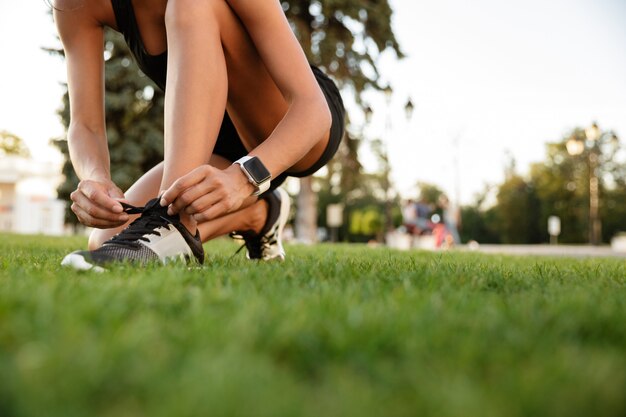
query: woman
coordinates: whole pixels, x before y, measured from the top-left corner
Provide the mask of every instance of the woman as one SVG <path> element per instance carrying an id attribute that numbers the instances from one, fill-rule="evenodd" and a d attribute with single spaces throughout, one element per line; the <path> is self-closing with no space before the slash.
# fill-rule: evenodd
<path id="1" fill-rule="evenodd" d="M 299 177 L 310 175 L 327 163 L 336 151 L 343 133 L 344 111 L 339 93 L 330 79 L 309 64 L 286 19 L 279 2 L 275 0 L 92 0 L 57 0 L 54 5 L 54 17 L 66 55 L 71 116 L 68 138 L 71 160 L 81 182 L 71 196 L 73 211 L 84 225 L 98 228 L 90 237 L 89 250 L 72 253 L 63 260 L 63 264 L 82 269 L 98 268 L 112 261 L 145 261 L 179 258 L 203 260 L 202 242 L 235 231 L 244 237 L 250 259 L 285 259 L 280 237 L 289 212 L 288 195 L 278 187 L 287 175 Z M 125 194 L 111 181 L 103 104 L 103 29 L 106 25 L 123 33 L 139 66 L 165 93 L 164 161 L 140 178 Z"/>

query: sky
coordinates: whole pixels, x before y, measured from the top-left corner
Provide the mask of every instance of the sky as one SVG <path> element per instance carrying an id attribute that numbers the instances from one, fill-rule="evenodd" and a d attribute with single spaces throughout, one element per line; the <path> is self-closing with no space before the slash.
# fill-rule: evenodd
<path id="1" fill-rule="evenodd" d="M 392 54 L 384 53 L 379 60 L 382 76 L 395 90 L 389 106 L 381 94 L 367 94 L 375 113 L 373 119 L 363 130 L 368 138 L 383 137 L 388 146 L 394 183 L 403 196 L 412 197 L 416 193 L 415 184 L 419 181 L 437 184 L 453 198 L 467 205 L 488 184 L 501 183 L 507 159 L 514 158 L 520 174 L 527 173 L 530 164 L 545 159 L 545 142 L 558 141 L 574 127 L 584 127 L 596 120 L 603 129 L 613 129 L 626 142 L 626 0 L 472 0 L 390 0 L 394 11 L 393 26 L 401 47 L 407 57 L 399 62 Z M 66 70 L 62 61 L 41 51 L 41 46 L 56 46 L 55 31 L 43 0 L 0 1 L 0 130 L 7 130 L 25 139 L 36 161 L 61 162 L 61 156 L 47 145 L 50 138 L 64 135 L 56 112 L 61 103 Z M 412 120 L 406 120 L 403 109 L 409 97 L 416 107 Z M 363 158 L 367 168 L 375 169 L 374 159 L 364 147 Z M 358 122 L 361 115 L 355 113 L 352 118 Z M 386 120 L 390 120 L 390 129 L 386 129 Z"/>

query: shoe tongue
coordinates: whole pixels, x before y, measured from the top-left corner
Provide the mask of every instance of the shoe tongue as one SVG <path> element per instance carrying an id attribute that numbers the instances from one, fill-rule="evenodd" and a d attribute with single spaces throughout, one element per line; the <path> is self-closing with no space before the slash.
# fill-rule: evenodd
<path id="1" fill-rule="evenodd" d="M 235 232 L 236 234 L 240 236 L 245 240 L 251 240 L 255 238 L 258 238 L 263 235 L 259 234 L 258 234 L 252 231 L 244 231 L 242 232 Z"/>
<path id="2" fill-rule="evenodd" d="M 178 214 L 171 216 L 167 214 L 168 207 L 162 207 L 160 204 L 160 198 L 156 198 L 147 202 L 144 207 L 137 207 L 126 205 L 128 208 L 135 209 L 130 213 L 137 214 L 141 213 L 141 216 L 132 222 L 129 226 L 106 242 L 104 244 L 124 247 L 130 245 L 137 245 L 139 240 L 145 240 L 145 236 L 149 234 L 154 234 L 154 230 L 161 226 L 167 226 L 168 223 L 173 225 L 177 228 L 180 223 L 180 219 Z"/>
<path id="3" fill-rule="evenodd" d="M 167 209 L 167 207 L 161 207 L 160 204 L 160 197 L 159 199 L 158 197 L 148 201 L 145 206 L 145 209 L 148 210 L 153 210 L 159 208 Z"/>
<path id="4" fill-rule="evenodd" d="M 276 191 L 271 192 L 264 198 L 268 204 L 268 213 L 266 221 L 259 235 L 264 235 L 269 232 L 272 227 L 276 222 L 280 216 L 281 200 Z"/>
<path id="5" fill-rule="evenodd" d="M 176 222 L 179 221 L 179 214 L 171 215 L 167 214 L 168 207 L 166 206 L 164 207 L 160 205 L 160 198 L 156 198 L 147 202 L 144 209 L 144 212 L 148 212 L 155 213 L 164 218 L 172 222 Z"/>

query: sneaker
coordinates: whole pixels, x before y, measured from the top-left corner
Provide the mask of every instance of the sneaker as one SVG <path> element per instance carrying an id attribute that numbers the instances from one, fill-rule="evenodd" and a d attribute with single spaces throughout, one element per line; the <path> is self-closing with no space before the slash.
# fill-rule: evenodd
<path id="1" fill-rule="evenodd" d="M 247 250 L 247 258 L 253 260 L 278 260 L 283 261 L 285 258 L 285 252 L 282 243 L 282 234 L 290 213 L 290 198 L 285 190 L 278 188 L 268 194 L 264 197 L 269 206 L 268 215 L 265 225 L 259 234 L 247 232 L 235 232 L 231 233 L 231 237 L 238 239 L 243 239 L 246 243 L 236 252 L 238 253 L 244 246 Z"/>
<path id="2" fill-rule="evenodd" d="M 142 214 L 121 232 L 103 244 L 100 248 L 90 251 L 76 251 L 66 256 L 60 264 L 80 270 L 90 270 L 103 271 L 106 265 L 117 262 L 128 262 L 143 265 L 153 262 L 166 263 L 173 260 L 194 261 L 202 264 L 204 259 L 204 252 L 198 231 L 194 237 L 180 221 L 179 215 L 171 216 L 167 214 L 167 207 L 161 207 L 159 203 L 159 197 L 148 202 L 145 207 L 137 207 L 123 203 L 126 213 L 131 214 Z"/>

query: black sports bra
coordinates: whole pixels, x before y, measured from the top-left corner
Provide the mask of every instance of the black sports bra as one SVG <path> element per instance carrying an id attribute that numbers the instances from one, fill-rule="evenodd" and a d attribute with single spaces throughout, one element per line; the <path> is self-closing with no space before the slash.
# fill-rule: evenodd
<path id="1" fill-rule="evenodd" d="M 152 55 L 148 54 L 142 41 L 131 0 L 111 0 L 118 28 L 123 35 L 140 69 L 162 89 L 165 90 L 167 67 L 167 51 L 157 55 Z"/>

